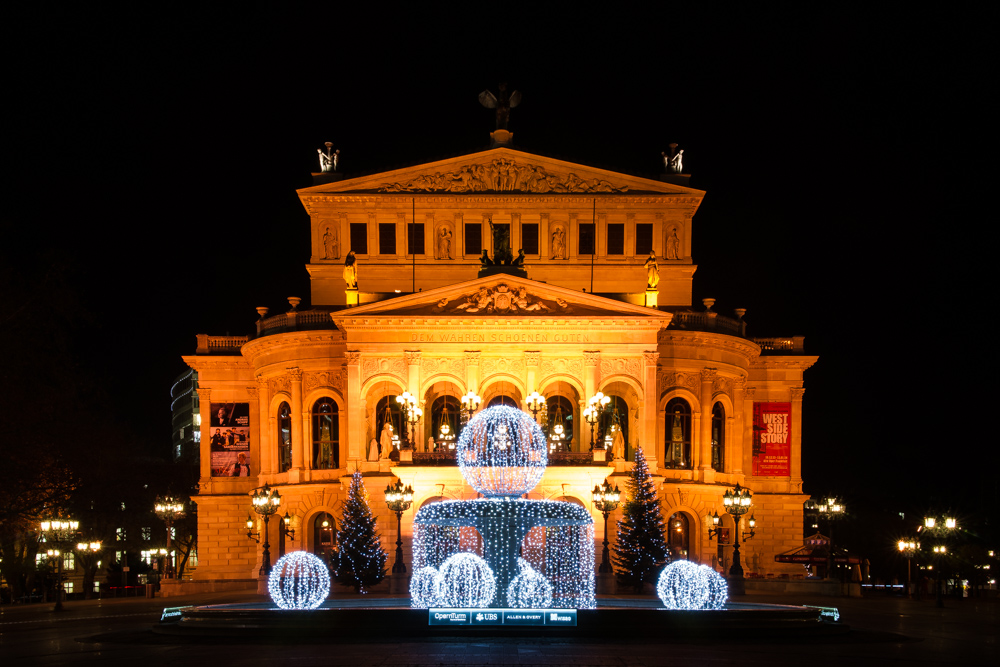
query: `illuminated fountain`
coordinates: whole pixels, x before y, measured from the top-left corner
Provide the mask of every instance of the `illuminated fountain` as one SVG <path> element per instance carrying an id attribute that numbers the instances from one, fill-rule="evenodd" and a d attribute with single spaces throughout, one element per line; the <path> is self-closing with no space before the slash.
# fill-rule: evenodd
<path id="1" fill-rule="evenodd" d="M 544 434 L 531 416 L 512 407 L 498 406 L 484 410 L 470 420 L 458 439 L 457 458 L 464 479 L 484 497 L 473 500 L 445 501 L 422 507 L 414 519 L 414 579 L 410 588 L 413 607 L 455 606 L 455 600 L 480 600 L 475 606 L 548 608 L 552 607 L 595 608 L 593 519 L 584 507 L 563 501 L 526 500 L 520 497 L 536 487 L 547 467 L 547 444 Z M 477 551 L 481 540 L 481 558 L 470 552 Z"/>

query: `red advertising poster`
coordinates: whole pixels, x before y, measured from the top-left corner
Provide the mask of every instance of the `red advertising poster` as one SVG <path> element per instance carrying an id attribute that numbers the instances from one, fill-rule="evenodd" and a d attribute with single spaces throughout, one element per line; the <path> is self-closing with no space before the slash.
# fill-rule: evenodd
<path id="1" fill-rule="evenodd" d="M 753 414 L 753 475 L 758 476 L 771 476 L 786 477 L 790 476 L 791 423 L 791 404 L 787 402 L 755 402 Z"/>

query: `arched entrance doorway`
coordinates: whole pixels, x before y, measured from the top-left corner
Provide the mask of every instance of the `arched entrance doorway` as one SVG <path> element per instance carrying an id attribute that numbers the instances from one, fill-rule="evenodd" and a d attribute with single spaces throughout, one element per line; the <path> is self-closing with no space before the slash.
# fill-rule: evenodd
<path id="1" fill-rule="evenodd" d="M 314 519 L 312 523 L 313 536 L 313 553 L 322 558 L 328 563 L 332 563 L 337 550 L 337 530 L 335 518 L 331 514 L 324 512 L 320 512 Z"/>
<path id="2" fill-rule="evenodd" d="M 682 512 L 675 512 L 669 519 L 667 528 L 668 534 L 668 545 L 670 549 L 672 560 L 683 559 L 688 559 L 690 548 L 690 522 L 686 514 Z"/>

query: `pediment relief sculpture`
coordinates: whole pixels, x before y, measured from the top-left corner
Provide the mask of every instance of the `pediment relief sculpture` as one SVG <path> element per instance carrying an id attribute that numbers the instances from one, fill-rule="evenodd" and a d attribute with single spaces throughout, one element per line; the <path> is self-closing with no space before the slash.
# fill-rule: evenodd
<path id="1" fill-rule="evenodd" d="M 498 158 L 487 164 L 477 164 L 465 166 L 453 172 L 424 174 L 405 182 L 385 183 L 378 188 L 378 192 L 510 192 L 551 193 L 622 193 L 628 190 L 628 186 L 616 186 L 608 181 L 596 178 L 585 180 L 572 173 L 565 175 L 551 173 L 542 166 L 519 162 L 506 158 Z"/>
<path id="2" fill-rule="evenodd" d="M 499 284 L 493 287 L 484 286 L 472 294 L 466 296 L 463 300 L 453 303 L 447 298 L 441 299 L 434 308 L 435 312 L 502 314 L 513 314 L 525 312 L 535 312 L 550 313 L 554 312 L 567 313 L 572 311 L 571 306 L 563 299 L 557 298 L 552 305 L 547 304 L 539 298 L 529 295 L 525 287 L 512 287 L 506 284 Z"/>

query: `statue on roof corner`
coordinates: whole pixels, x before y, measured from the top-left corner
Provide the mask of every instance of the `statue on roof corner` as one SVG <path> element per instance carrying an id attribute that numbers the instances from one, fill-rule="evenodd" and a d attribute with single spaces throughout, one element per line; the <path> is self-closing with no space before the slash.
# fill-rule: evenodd
<path id="1" fill-rule="evenodd" d="M 347 255 L 345 261 L 345 266 L 343 274 L 344 279 L 347 284 L 347 289 L 357 289 L 357 267 L 355 254 L 352 249 Z"/>
<path id="2" fill-rule="evenodd" d="M 487 108 L 496 109 L 496 129 L 501 130 L 507 130 L 510 111 L 510 109 L 517 107 L 521 100 L 521 94 L 518 90 L 508 94 L 506 90 L 507 83 L 499 83 L 499 96 L 494 96 L 490 91 L 485 90 L 479 94 L 478 98 L 482 106 Z"/>
<path id="3" fill-rule="evenodd" d="M 335 172 L 337 169 L 339 157 L 339 148 L 335 152 L 332 148 L 332 142 L 325 142 L 326 152 L 324 153 L 322 149 L 317 149 L 319 157 L 321 172 Z"/>
<path id="4" fill-rule="evenodd" d="M 645 261 L 644 266 L 647 271 L 647 290 L 651 290 L 656 288 L 659 282 L 658 267 L 655 253 L 651 252 L 649 256 Z"/>
<path id="5" fill-rule="evenodd" d="M 670 154 L 660 151 L 664 162 L 664 167 L 667 173 L 675 173 L 679 174 L 683 173 L 683 149 L 678 151 L 676 142 L 669 144 L 670 150 Z"/>

